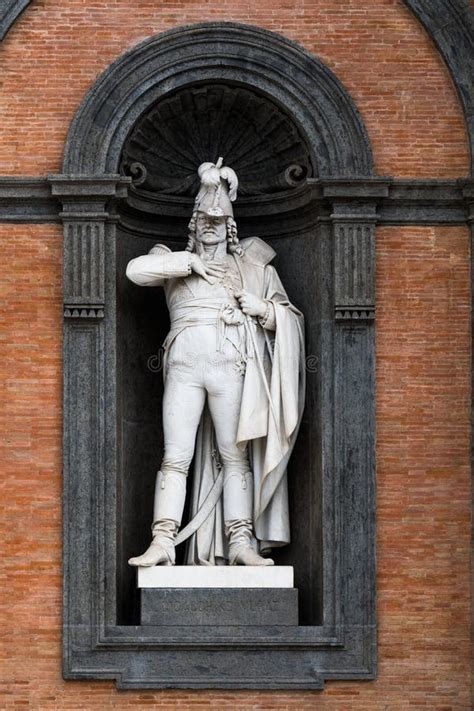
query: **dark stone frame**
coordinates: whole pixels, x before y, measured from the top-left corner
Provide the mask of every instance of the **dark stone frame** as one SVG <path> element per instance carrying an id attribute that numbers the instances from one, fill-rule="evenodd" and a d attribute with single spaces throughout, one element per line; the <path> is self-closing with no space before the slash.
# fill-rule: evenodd
<path id="1" fill-rule="evenodd" d="M 256 28 L 228 23 L 211 23 L 176 29 L 140 44 L 112 65 L 89 91 L 72 124 L 66 147 L 63 175 L 49 177 L 53 197 L 61 201 L 65 243 L 64 292 L 65 337 L 64 342 L 64 532 L 64 674 L 66 678 L 115 678 L 119 687 L 321 688 L 326 678 L 373 678 L 375 671 L 375 616 L 374 311 L 374 237 L 377 200 L 387 192 L 386 185 L 372 178 L 372 158 L 366 132 L 351 99 L 330 71 L 293 42 Z M 341 174 L 353 180 L 314 188 L 311 180 L 303 190 L 302 202 L 313 207 L 321 201 L 314 233 L 320 273 L 316 275 L 319 342 L 319 403 L 313 417 L 328 424 L 320 429 L 316 470 L 320 472 L 324 502 L 322 596 L 323 622 L 320 626 L 160 628 L 117 625 L 115 518 L 116 485 L 115 272 L 114 242 L 118 202 L 125 194 L 129 180 L 116 174 L 122 145 L 138 116 L 161 96 L 179 86 L 193 84 L 197 81 L 231 81 L 258 89 L 289 113 L 306 139 L 320 181 Z M 284 218 L 293 208 L 289 194 L 267 208 Z M 243 208 L 251 215 L 260 203 L 248 199 Z M 347 268 L 355 273 L 357 288 L 343 277 Z"/>
<path id="2" fill-rule="evenodd" d="M 61 194 L 65 188 L 70 194 L 70 205 L 81 205 L 83 224 L 90 218 L 104 225 L 103 235 L 108 238 L 113 220 L 113 203 L 123 190 L 121 182 L 116 177 L 104 175 L 94 187 L 93 180 L 78 181 L 74 186 L 67 186 L 68 180 L 58 181 L 64 187 L 59 189 L 55 180 L 47 181 L 39 179 L 0 179 L 0 221 L 5 222 L 45 222 L 58 221 L 58 200 L 65 201 Z M 386 224 L 472 224 L 474 200 L 472 182 L 468 180 L 452 181 L 387 181 L 386 192 L 373 197 L 378 220 Z M 450 68 L 464 108 L 472 146 L 474 140 L 473 119 L 474 93 L 472 89 L 472 63 L 474 39 L 472 10 L 465 0 L 405 0 L 429 32 Z M 7 2 L 0 14 L 0 29 L 3 37 L 28 2 Z M 84 345 L 89 339 L 88 349 L 95 342 L 100 354 L 101 342 L 91 338 L 93 320 L 101 317 L 101 310 L 88 299 L 91 309 L 81 309 L 81 316 L 91 318 L 82 329 Z M 89 678 L 94 675 L 101 678 L 120 678 L 120 673 L 106 665 L 94 673 L 80 672 L 74 678 Z M 350 198 L 352 206 L 362 199 L 356 181 L 343 179 L 345 195 Z M 328 180 L 329 188 L 322 180 L 316 194 L 332 193 L 334 181 Z M 347 678 L 353 675 L 339 671 L 328 675 L 323 672 L 324 678 Z M 89 211 L 95 188 L 102 194 L 101 201 L 94 199 L 95 212 Z M 310 687 L 318 689 L 321 679 L 316 669 L 316 677 Z M 125 680 L 124 686 L 140 686 L 145 685 Z M 170 686 L 170 681 L 163 678 L 157 686 Z M 284 680 L 276 686 L 294 686 Z M 257 685 L 243 682 L 244 687 Z M 84 190 L 84 182 L 89 184 L 89 189 Z M 298 686 L 308 688 L 307 683 Z M 183 686 L 194 686 L 185 682 Z M 122 655 L 117 655 L 117 663 Z"/>

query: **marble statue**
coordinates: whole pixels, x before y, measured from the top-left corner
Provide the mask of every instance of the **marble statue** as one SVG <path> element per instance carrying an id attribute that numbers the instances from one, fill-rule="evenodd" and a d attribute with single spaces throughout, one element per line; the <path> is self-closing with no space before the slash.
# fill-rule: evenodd
<path id="1" fill-rule="evenodd" d="M 165 342 L 163 414 L 164 455 L 156 481 L 151 545 L 143 554 L 128 561 L 131 566 L 174 565 L 176 545 L 187 539 L 186 563 L 193 565 L 274 565 L 268 554 L 273 547 L 284 545 L 290 541 L 286 468 L 300 424 L 304 400 L 304 326 L 302 314 L 291 304 L 271 262 L 276 252 L 257 236 L 239 242 L 232 204 L 237 197 L 238 180 L 235 171 L 218 163 L 203 163 L 199 168 L 200 186 L 189 227 L 189 239 L 185 251 L 172 252 L 166 245 L 156 244 L 148 254 L 129 261 L 126 276 L 138 286 L 163 286 L 170 314 L 171 328 Z M 187 486 L 188 469 L 194 457 L 190 523 L 180 531 Z"/>

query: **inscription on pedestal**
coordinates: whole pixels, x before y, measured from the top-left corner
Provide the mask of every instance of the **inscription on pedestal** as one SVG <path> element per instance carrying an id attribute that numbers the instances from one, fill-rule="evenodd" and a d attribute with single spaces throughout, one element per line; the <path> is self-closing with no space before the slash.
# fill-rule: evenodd
<path id="1" fill-rule="evenodd" d="M 294 588 L 262 589 L 248 589 L 238 588 L 228 589 L 204 588 L 166 589 L 142 588 L 141 593 L 141 625 L 175 626 L 192 625 L 228 625 L 265 626 L 271 625 L 284 626 L 298 625 L 298 590 Z"/>

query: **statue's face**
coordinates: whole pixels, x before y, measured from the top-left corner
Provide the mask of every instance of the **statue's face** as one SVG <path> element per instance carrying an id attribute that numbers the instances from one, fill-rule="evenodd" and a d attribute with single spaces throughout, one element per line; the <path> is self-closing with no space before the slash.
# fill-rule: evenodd
<path id="1" fill-rule="evenodd" d="M 222 216 L 218 217 L 214 216 L 210 216 L 204 213 L 199 212 L 196 219 L 196 240 L 204 244 L 213 245 L 225 241 L 227 236 L 226 221 L 226 217 Z"/>

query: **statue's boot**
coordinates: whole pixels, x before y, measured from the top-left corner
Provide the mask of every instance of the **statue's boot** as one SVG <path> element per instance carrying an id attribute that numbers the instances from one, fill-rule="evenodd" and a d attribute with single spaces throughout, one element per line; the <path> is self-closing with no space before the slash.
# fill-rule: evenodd
<path id="1" fill-rule="evenodd" d="M 257 553 L 254 547 L 255 543 L 255 539 L 253 535 L 252 522 L 250 519 L 239 519 L 225 522 L 225 529 L 229 542 L 228 556 L 230 565 L 265 566 L 270 566 L 274 565 L 274 561 L 269 558 L 264 558 Z"/>
<path id="2" fill-rule="evenodd" d="M 260 556 L 257 551 L 257 543 L 253 531 L 252 515 L 253 501 L 253 489 L 252 474 L 248 472 L 243 474 L 233 474 L 225 479 L 223 492 L 224 500 L 224 514 L 225 532 L 228 539 L 228 557 L 230 565 L 267 566 L 274 565 L 274 560 Z"/>
<path id="3" fill-rule="evenodd" d="M 158 471 L 155 488 L 154 521 L 152 527 L 153 540 L 149 547 L 141 556 L 130 558 L 128 564 L 137 567 L 149 567 L 157 565 L 175 565 L 175 547 L 174 542 L 181 523 L 186 494 L 186 477 L 183 473 L 173 471 L 165 473 Z"/>
<path id="4" fill-rule="evenodd" d="M 174 565 L 175 561 L 175 551 L 174 540 L 178 531 L 179 523 L 171 519 L 164 519 L 154 522 L 152 528 L 153 540 L 147 550 L 140 556 L 130 558 L 128 562 L 131 566 L 142 567 L 149 567 L 157 565 Z"/>

